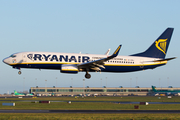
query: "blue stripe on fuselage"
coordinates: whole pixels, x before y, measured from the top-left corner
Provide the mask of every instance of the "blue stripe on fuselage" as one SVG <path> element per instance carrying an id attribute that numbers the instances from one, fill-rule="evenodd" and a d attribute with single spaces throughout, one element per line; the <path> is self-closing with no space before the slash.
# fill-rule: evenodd
<path id="1" fill-rule="evenodd" d="M 155 65 L 141 66 L 105 66 L 106 69 L 102 69 L 102 72 L 130 72 L 144 70 L 149 69 L 153 69 L 160 66 L 165 65 L 166 64 L 158 64 L 160 65 Z"/>
<path id="2" fill-rule="evenodd" d="M 13 67 L 27 68 L 31 68 L 40 69 L 59 69 L 60 71 L 61 67 L 62 64 L 16 64 L 18 65 L 13 65 Z"/>
<path id="3" fill-rule="evenodd" d="M 130 72 L 143 70 L 148 69 L 153 69 L 160 66 L 164 65 L 166 64 L 159 64 L 157 65 L 138 66 L 108 66 L 110 65 L 106 66 L 105 64 L 104 68 L 105 66 L 105 69 L 101 68 L 101 71 L 104 72 Z M 28 68 L 43 69 L 52 69 L 61 70 L 61 65 L 63 64 L 19 64 L 15 65 L 11 65 L 14 67 L 19 68 Z"/>

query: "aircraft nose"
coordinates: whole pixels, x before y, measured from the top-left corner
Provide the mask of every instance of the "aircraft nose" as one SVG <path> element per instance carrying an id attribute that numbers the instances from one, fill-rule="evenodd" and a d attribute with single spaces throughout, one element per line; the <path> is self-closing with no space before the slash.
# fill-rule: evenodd
<path id="1" fill-rule="evenodd" d="M 6 59 L 3 59 L 3 61 L 5 64 L 9 64 L 9 62 L 10 62 L 8 58 L 4 58 Z"/>

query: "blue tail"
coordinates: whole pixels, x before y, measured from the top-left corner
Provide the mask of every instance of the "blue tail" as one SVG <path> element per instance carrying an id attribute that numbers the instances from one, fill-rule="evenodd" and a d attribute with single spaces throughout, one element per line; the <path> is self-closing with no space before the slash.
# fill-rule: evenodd
<path id="1" fill-rule="evenodd" d="M 132 55 L 130 56 L 135 56 L 146 57 L 159 58 L 164 59 L 166 55 L 168 48 L 171 38 L 174 28 L 167 28 L 153 44 L 144 52 Z"/>

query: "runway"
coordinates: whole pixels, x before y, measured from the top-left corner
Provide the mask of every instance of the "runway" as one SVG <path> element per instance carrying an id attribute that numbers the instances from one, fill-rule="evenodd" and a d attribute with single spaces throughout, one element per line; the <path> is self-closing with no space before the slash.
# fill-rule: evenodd
<path id="1" fill-rule="evenodd" d="M 161 114 L 176 113 L 180 113 L 180 110 L 0 110 L 0 113 L 90 113 L 88 114 L 92 113 L 105 114 L 105 113 L 116 114 L 131 113 L 134 114 L 140 113 L 138 114 L 144 113 Z"/>

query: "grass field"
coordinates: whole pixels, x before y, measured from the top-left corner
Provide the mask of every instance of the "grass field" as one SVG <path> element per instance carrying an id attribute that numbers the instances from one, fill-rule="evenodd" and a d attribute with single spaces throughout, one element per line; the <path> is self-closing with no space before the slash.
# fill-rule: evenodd
<path id="1" fill-rule="evenodd" d="M 39 103 L 21 102 L 15 102 L 16 104 L 16 106 L 0 106 L 0 109 L 17 109 L 24 110 L 22 109 L 29 110 L 27 109 L 36 110 L 134 110 L 134 105 L 136 104 L 122 104 L 108 103 L 104 103 L 82 102 L 68 104 L 65 102 L 56 102 L 48 104 L 43 103 Z M 170 104 L 166 105 L 162 104 L 151 104 L 149 105 L 139 105 L 139 109 L 142 110 L 180 110 L 180 104 Z"/>
<path id="2" fill-rule="evenodd" d="M 136 104 L 117 104 L 113 102 L 107 102 L 109 103 L 103 102 L 71 102 L 73 103 L 69 104 L 66 102 L 56 102 L 59 101 L 112 101 L 123 102 L 121 101 L 128 102 L 143 102 L 141 101 L 148 102 L 180 102 L 180 97 L 173 97 L 170 99 L 166 97 L 160 97 L 162 98 L 154 97 L 136 97 L 133 96 L 129 97 L 92 97 L 80 98 L 68 97 L 50 97 L 28 98 L 0 98 L 0 104 L 4 102 L 15 102 L 17 106 L 4 106 L 0 105 L 0 110 L 1 109 L 23 109 L 50 110 L 134 110 L 134 105 Z M 180 119 L 180 114 L 83 114 L 57 113 L 59 114 L 53 113 L 44 114 L 42 113 L 31 114 L 21 113 L 0 113 L 0 120 L 9 119 L 16 120 L 32 120 L 30 119 L 37 120 L 56 120 L 60 119 L 67 120 L 111 120 L 128 119 L 140 120 L 138 119 L 144 120 L 157 119 L 157 120 L 161 119 L 176 120 Z M 180 110 L 180 104 L 152 104 L 148 105 L 139 105 L 139 109 L 142 110 Z M 38 103 L 31 103 L 30 101 L 39 101 L 41 100 L 50 100 L 51 102 L 50 104 Z M 23 101 L 24 100 L 31 100 L 29 101 Z M 21 101 L 17 101 L 17 100 L 21 100 Z"/>
<path id="3" fill-rule="evenodd" d="M 58 113 L 50 113 L 46 114 L 38 113 L 34 114 L 28 113 L 29 114 L 23 113 L 25 114 L 19 113 L 0 113 L 0 120 L 179 120 L 180 118 L 180 114 L 79 114 L 79 113 L 74 114 L 64 113 L 66 114 Z"/>
<path id="4" fill-rule="evenodd" d="M 4 102 L 15 102 L 16 104 L 16 106 L 0 106 L 0 109 L 33 109 L 52 110 L 65 110 L 63 109 L 70 110 L 133 110 L 134 108 L 134 104 L 116 104 L 114 102 L 122 102 L 122 101 L 129 102 L 143 102 L 141 101 L 148 102 L 180 102 L 180 97 L 173 97 L 170 99 L 166 97 L 160 97 L 162 98 L 156 97 L 136 97 L 133 96 L 129 97 L 88 97 L 84 98 L 78 97 L 80 98 L 68 97 L 49 97 L 29 98 L 1 98 L 0 104 L 2 104 Z M 167 105 L 161 104 L 151 104 L 147 106 L 143 105 L 139 105 L 139 109 L 144 110 L 180 110 L 180 104 L 165 104 Z M 32 103 L 29 101 L 40 101 L 43 100 L 48 100 L 52 102 L 50 104 L 36 103 Z M 84 101 L 84 102 L 72 102 L 71 104 L 67 104 L 67 102 L 56 102 L 58 101 Z M 85 102 L 86 101 L 115 101 L 113 102 Z M 30 100 L 28 101 L 22 101 L 24 100 Z M 16 101 L 19 100 L 21 101 Z"/>

